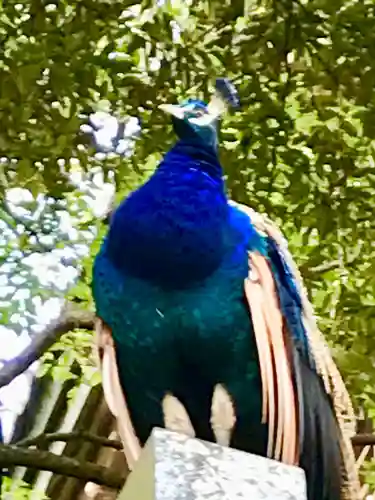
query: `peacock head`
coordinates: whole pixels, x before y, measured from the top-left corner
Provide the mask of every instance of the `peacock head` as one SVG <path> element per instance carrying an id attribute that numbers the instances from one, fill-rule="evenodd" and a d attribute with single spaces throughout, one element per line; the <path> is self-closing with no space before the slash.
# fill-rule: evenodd
<path id="1" fill-rule="evenodd" d="M 160 105 L 160 109 L 172 115 L 172 121 L 175 132 L 180 139 L 192 143 L 216 150 L 218 146 L 218 125 L 221 115 L 228 110 L 229 107 L 239 108 L 239 100 L 237 92 L 233 84 L 227 78 L 221 78 L 216 80 L 216 90 L 208 105 L 202 101 L 194 99 L 189 99 L 178 105 L 168 104 L 164 104 Z"/>

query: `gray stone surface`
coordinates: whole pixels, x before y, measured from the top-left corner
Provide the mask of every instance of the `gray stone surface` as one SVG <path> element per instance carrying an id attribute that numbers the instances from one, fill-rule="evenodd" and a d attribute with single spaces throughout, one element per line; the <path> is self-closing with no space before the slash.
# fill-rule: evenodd
<path id="1" fill-rule="evenodd" d="M 250 500 L 306 500 L 306 488 L 304 472 L 300 469 L 271 460 L 191 438 L 162 429 L 155 428 L 134 470 L 130 475 L 125 486 L 118 499 L 123 500 Z"/>

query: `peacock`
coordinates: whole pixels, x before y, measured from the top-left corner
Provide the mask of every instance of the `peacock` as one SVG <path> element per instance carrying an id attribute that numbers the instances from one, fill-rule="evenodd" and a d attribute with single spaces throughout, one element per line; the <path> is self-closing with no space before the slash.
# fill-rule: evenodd
<path id="1" fill-rule="evenodd" d="M 159 108 L 171 117 L 177 141 L 166 154 L 151 177 L 121 202 L 112 214 L 108 232 L 94 261 L 92 287 L 97 316 L 96 336 L 105 396 L 111 411 L 115 415 L 129 466 L 133 467 L 154 426 L 165 427 L 192 436 L 302 467 L 306 474 L 308 500 L 359 499 L 359 488 L 350 439 L 355 430 L 353 409 L 343 381 L 318 328 L 300 275 L 281 233 L 268 217 L 227 198 L 222 165 L 219 160 L 218 131 L 222 115 L 231 107 L 239 107 L 238 93 L 229 79 L 219 78 L 209 104 L 197 99 L 188 99 L 179 104 L 162 104 Z"/>

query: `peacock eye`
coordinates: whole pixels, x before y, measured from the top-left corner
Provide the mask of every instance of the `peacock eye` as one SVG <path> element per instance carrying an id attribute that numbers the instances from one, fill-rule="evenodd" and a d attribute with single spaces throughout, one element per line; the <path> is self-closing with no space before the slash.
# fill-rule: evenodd
<path id="1" fill-rule="evenodd" d="M 194 116 L 198 118 L 201 117 L 206 114 L 206 111 L 203 109 L 196 109 L 194 112 Z"/>

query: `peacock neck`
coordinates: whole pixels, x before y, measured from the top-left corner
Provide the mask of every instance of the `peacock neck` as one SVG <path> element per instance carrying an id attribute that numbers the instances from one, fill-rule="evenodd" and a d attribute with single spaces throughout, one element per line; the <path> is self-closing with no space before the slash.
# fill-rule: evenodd
<path id="1" fill-rule="evenodd" d="M 198 144 L 192 140 L 179 140 L 165 156 L 159 167 L 157 173 L 171 168 L 172 164 L 176 164 L 178 166 L 185 164 L 188 158 L 188 163 L 195 163 L 195 167 L 204 175 L 208 175 L 213 181 L 222 182 L 223 172 L 218 156 L 218 152 L 215 149 Z M 188 168 L 194 168 L 190 164 Z"/>
<path id="2" fill-rule="evenodd" d="M 185 141 L 180 141 L 167 153 L 154 174 L 145 184 L 123 201 L 114 214 L 106 244 L 108 254 L 116 266 L 133 275 L 166 287 L 179 288 L 204 279 L 220 265 L 224 252 L 224 236 L 228 215 L 228 208 L 221 166 L 216 152 Z"/>

